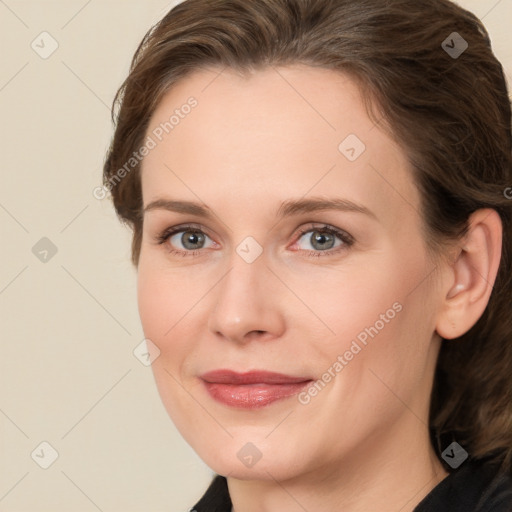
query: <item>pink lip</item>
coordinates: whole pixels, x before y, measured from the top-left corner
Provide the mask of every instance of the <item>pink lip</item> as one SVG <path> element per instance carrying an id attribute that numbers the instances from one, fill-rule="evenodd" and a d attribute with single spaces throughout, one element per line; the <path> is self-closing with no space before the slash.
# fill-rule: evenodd
<path id="1" fill-rule="evenodd" d="M 263 407 L 278 400 L 293 396 L 310 383 L 312 379 L 307 377 L 297 377 L 266 371 L 254 371 L 243 373 L 238 373 L 230 370 L 223 369 L 204 373 L 201 377 L 210 396 L 220 402 L 233 407 L 252 409 Z"/>

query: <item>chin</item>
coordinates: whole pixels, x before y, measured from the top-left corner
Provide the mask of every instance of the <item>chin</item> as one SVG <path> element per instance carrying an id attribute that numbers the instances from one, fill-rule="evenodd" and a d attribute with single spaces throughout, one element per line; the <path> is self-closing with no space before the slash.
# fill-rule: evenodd
<path id="1" fill-rule="evenodd" d="M 279 443 L 272 444 L 262 436 L 261 442 L 255 439 L 254 443 L 234 437 L 217 449 L 213 450 L 210 444 L 206 450 L 201 449 L 207 447 L 191 446 L 198 455 L 212 470 L 221 475 L 243 480 L 260 480 L 264 481 L 287 480 L 296 476 L 301 470 L 301 465 L 297 459 L 298 452 L 289 454 L 279 449 Z"/>

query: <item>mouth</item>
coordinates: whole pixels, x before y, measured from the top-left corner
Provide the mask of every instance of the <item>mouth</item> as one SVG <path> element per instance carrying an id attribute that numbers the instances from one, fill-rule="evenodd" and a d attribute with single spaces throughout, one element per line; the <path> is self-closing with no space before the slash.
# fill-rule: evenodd
<path id="1" fill-rule="evenodd" d="M 244 373 L 238 373 L 231 370 L 222 369 L 205 373 L 200 376 L 209 395 L 217 401 L 231 407 L 247 409 L 254 409 L 264 407 L 279 400 L 288 398 L 298 393 L 314 380 L 309 377 L 300 377 L 265 371 L 252 371 Z"/>

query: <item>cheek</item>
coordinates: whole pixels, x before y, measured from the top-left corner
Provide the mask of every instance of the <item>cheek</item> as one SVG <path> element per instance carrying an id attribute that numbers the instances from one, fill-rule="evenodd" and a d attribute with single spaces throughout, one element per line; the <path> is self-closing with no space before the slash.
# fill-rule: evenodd
<path id="1" fill-rule="evenodd" d="M 348 349 L 352 340 L 358 339 L 362 345 L 375 337 L 380 337 L 401 321 L 402 311 L 405 304 L 411 298 L 408 294 L 418 281 L 424 278 L 424 268 L 421 261 L 402 257 L 399 261 L 389 255 L 382 254 L 377 257 L 370 255 L 359 258 L 356 264 L 351 263 L 334 271 L 327 268 L 309 272 L 308 280 L 300 276 L 290 286 L 300 291 L 308 306 L 324 324 L 323 335 L 320 346 L 327 351 L 338 350 L 345 347 Z M 320 322 L 308 316 L 321 327 Z"/>
<path id="2" fill-rule="evenodd" d="M 374 403 L 376 407 L 382 406 L 383 417 L 390 413 L 390 408 L 394 408 L 399 412 L 405 403 L 412 404 L 419 400 L 427 384 L 428 368 L 433 363 L 431 356 L 432 338 L 434 330 L 432 299 L 429 285 L 424 281 L 426 273 L 423 267 L 419 267 L 413 279 L 404 279 L 400 281 L 398 275 L 384 287 L 379 295 L 367 309 L 366 324 L 362 327 L 355 325 L 357 332 L 354 336 L 355 341 L 363 340 L 362 349 L 359 355 L 358 376 L 362 386 L 369 394 L 375 397 Z"/>
<path id="3" fill-rule="evenodd" d="M 209 299 L 205 294 L 212 288 L 215 281 L 203 273 L 186 270 L 171 270 L 160 262 L 141 258 L 138 273 L 137 294 L 139 315 L 145 337 L 151 340 L 158 348 L 160 352 L 159 356 L 152 365 L 155 375 L 169 371 L 177 380 L 182 381 L 199 342 L 203 338 L 207 319 L 205 312 Z"/>
<path id="4" fill-rule="evenodd" d="M 158 279 L 157 272 L 149 266 L 141 262 L 139 265 L 138 273 L 137 294 L 139 314 L 144 332 L 145 336 L 153 341 L 158 345 L 159 340 L 165 331 L 165 327 L 168 309 L 172 309 L 172 305 L 168 303 L 172 300 L 172 293 L 168 296 L 164 293 L 165 289 L 162 285 L 161 280 Z"/>
<path id="5" fill-rule="evenodd" d="M 165 357 L 172 341 L 174 351 L 179 351 L 180 344 L 176 333 L 181 329 L 181 320 L 189 308 L 187 304 L 193 300 L 188 298 L 186 294 L 191 295 L 186 286 L 180 286 L 179 282 L 157 266 L 143 263 L 139 264 L 137 292 L 139 314 L 145 337 L 151 339 L 161 351 L 161 356 Z"/>
<path id="6" fill-rule="evenodd" d="M 343 374 L 367 387 L 373 384 L 385 388 L 369 370 L 371 369 L 397 389 L 423 375 L 433 331 L 433 314 L 432 299 L 426 277 L 432 269 L 421 255 L 402 252 L 386 257 L 382 255 L 366 265 L 359 265 L 355 268 L 348 268 L 342 273 L 333 273 L 328 285 L 323 288 L 324 294 L 308 295 L 319 299 L 310 307 L 315 309 L 332 332 L 319 339 L 311 347 L 314 353 L 309 355 L 310 359 L 321 364 L 326 370 L 342 356 Z"/>
<path id="7" fill-rule="evenodd" d="M 183 370 L 188 357 L 194 348 L 193 339 L 196 335 L 189 330 L 193 322 L 187 323 L 188 317 L 187 313 L 198 299 L 189 287 L 180 284 L 180 280 L 172 276 L 158 265 L 150 265 L 141 259 L 138 271 L 137 293 L 139 314 L 145 337 L 150 340 L 158 347 L 159 353 L 152 363 L 151 367 L 157 388 L 163 403 L 176 426 L 188 426 L 188 421 L 186 413 L 187 406 L 190 402 L 190 397 L 183 387 Z"/>

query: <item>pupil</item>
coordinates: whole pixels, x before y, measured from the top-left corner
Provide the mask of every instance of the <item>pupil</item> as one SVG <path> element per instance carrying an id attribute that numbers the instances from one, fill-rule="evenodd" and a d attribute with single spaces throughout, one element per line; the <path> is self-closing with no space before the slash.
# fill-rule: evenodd
<path id="1" fill-rule="evenodd" d="M 184 234 L 183 237 L 183 245 L 187 248 L 191 249 L 195 249 L 197 247 L 189 247 L 189 244 L 193 246 L 199 244 L 201 240 L 202 236 L 200 233 L 196 233 L 190 232 L 189 233 L 188 235 Z"/>
<path id="2" fill-rule="evenodd" d="M 325 246 L 321 246 L 327 242 L 325 241 L 331 241 L 332 243 L 333 237 L 333 236 L 329 234 L 322 233 L 317 231 L 312 235 L 313 239 L 313 242 L 315 242 L 311 244 L 315 247 L 315 243 L 317 242 L 321 245 L 320 249 L 325 249 Z M 328 239 L 330 238 L 331 240 Z"/>

